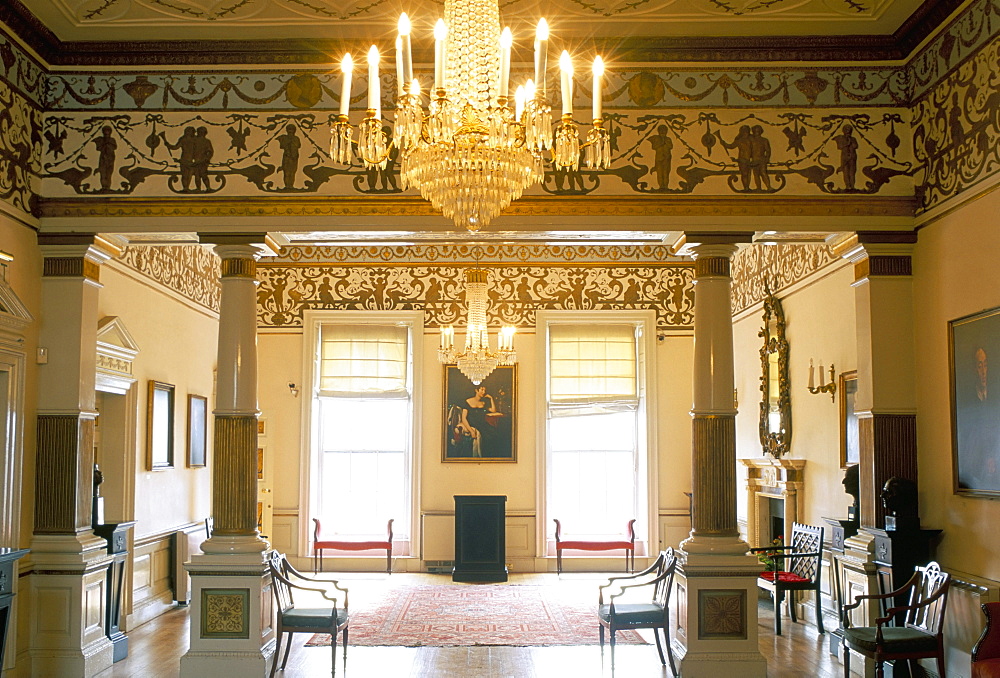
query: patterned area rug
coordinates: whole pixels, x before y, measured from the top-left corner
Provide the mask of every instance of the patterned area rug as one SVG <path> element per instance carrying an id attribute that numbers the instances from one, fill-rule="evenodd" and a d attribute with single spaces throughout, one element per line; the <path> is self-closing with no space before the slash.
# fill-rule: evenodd
<path id="1" fill-rule="evenodd" d="M 424 585 L 391 589 L 377 605 L 366 609 L 351 609 L 349 644 L 357 646 L 527 646 L 596 645 L 599 641 L 596 613 L 596 591 L 589 591 L 585 600 L 577 591 L 560 591 L 558 587 L 522 585 Z M 616 643 L 646 644 L 635 631 L 622 631 L 617 634 Z M 306 643 L 306 647 L 330 645 L 329 634 L 316 634 Z"/>

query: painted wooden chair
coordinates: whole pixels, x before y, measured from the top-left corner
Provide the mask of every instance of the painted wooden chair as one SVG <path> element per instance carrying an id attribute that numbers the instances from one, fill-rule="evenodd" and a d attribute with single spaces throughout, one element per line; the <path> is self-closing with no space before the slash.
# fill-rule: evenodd
<path id="1" fill-rule="evenodd" d="M 859 595 L 853 603 L 843 606 L 843 654 L 845 678 L 850 678 L 850 650 L 875 659 L 877 678 L 884 678 L 884 661 L 936 658 L 939 678 L 946 678 L 943 635 L 945 614 L 950 583 L 950 574 L 942 572 L 938 563 L 932 562 L 923 567 L 917 567 L 909 581 L 901 588 L 888 593 Z M 884 601 L 889 606 L 905 596 L 909 604 L 889 607 L 884 610 L 884 615 L 875 620 L 876 626 L 852 627 L 849 612 L 865 600 Z M 902 625 L 896 625 L 897 614 L 902 614 Z"/>
<path id="2" fill-rule="evenodd" d="M 321 535 L 321 524 L 320 520 L 313 518 L 314 526 L 313 557 L 314 574 L 323 571 L 323 560 L 324 550 L 358 551 L 371 550 L 386 550 L 387 567 L 386 572 L 391 574 L 392 558 L 393 525 L 394 519 L 390 519 L 387 524 L 387 539 L 383 540 L 356 541 L 346 540 L 335 540 L 323 539 Z"/>
<path id="3" fill-rule="evenodd" d="M 610 632 L 611 660 L 612 671 L 614 666 L 615 635 L 618 630 L 631 629 L 652 629 L 662 665 L 666 666 L 668 659 L 672 675 L 676 677 L 677 673 L 670 647 L 669 604 L 677 562 L 673 549 L 669 548 L 660 553 L 652 565 L 642 572 L 610 578 L 606 584 L 600 586 L 598 609 L 600 647 L 603 655 L 605 628 Z M 646 588 L 650 594 L 649 602 L 637 603 L 617 601 L 627 590 Z M 609 595 L 605 604 L 605 588 L 618 591 Z M 662 646 L 658 631 L 663 633 L 664 639 Z M 666 647 L 666 659 L 664 653 Z"/>
<path id="4" fill-rule="evenodd" d="M 283 633 L 289 634 L 281 667 L 284 671 L 287 662 L 293 635 L 298 632 L 330 634 L 333 660 L 332 675 L 336 670 L 337 636 L 342 632 L 345 670 L 349 630 L 348 591 L 340 586 L 336 580 L 311 577 L 302 574 L 292 567 L 283 554 L 273 550 L 269 563 L 269 568 L 272 580 L 272 590 L 277 609 L 277 637 L 276 650 L 270 676 L 274 676 L 277 668 Z M 329 604 L 311 605 L 296 605 L 295 591 L 319 593 Z M 338 594 L 342 594 L 342 605 L 338 604 L 341 598 Z"/>
<path id="5" fill-rule="evenodd" d="M 793 523 L 791 539 L 787 545 L 775 545 L 750 549 L 754 553 L 767 552 L 775 563 L 774 569 L 762 571 L 758 579 L 758 586 L 773 593 L 774 602 L 775 634 L 781 636 L 781 605 L 787 592 L 793 592 L 788 596 L 789 610 L 792 621 L 797 622 L 794 596 L 794 592 L 806 590 L 815 592 L 816 624 L 819 632 L 824 634 L 821 594 L 821 573 L 823 561 L 823 528 L 799 523 Z"/>
<path id="6" fill-rule="evenodd" d="M 986 618 L 987 623 L 980 638 L 972 649 L 971 664 L 972 669 L 971 678 L 1000 678 L 1000 602 L 992 602 L 981 605 Z"/>

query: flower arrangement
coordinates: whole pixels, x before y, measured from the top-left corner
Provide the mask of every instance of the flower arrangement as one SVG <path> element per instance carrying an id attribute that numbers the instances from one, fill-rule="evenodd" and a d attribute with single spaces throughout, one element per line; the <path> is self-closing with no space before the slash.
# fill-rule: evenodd
<path id="1" fill-rule="evenodd" d="M 757 556 L 759 561 L 764 564 L 767 569 L 771 571 L 777 571 L 779 563 L 783 559 L 773 557 L 783 552 L 783 537 L 780 535 L 771 541 L 771 545 L 776 548 L 771 548 L 758 552 Z"/>

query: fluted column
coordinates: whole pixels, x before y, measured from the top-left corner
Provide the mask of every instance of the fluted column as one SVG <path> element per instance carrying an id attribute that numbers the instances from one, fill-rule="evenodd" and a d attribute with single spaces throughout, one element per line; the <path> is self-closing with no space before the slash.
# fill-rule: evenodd
<path id="1" fill-rule="evenodd" d="M 222 236 L 214 248 L 221 260 L 221 290 L 213 458 L 213 533 L 202 545 L 202 554 L 193 555 L 185 566 L 192 579 L 190 646 L 181 660 L 182 677 L 265 675 L 275 654 L 275 633 L 272 627 L 273 609 L 267 563 L 269 545 L 257 534 L 256 490 L 257 410 L 256 263 L 260 250 L 250 244 L 254 237 Z"/>
<path id="2" fill-rule="evenodd" d="M 215 410 L 213 481 L 213 505 L 214 527 L 212 536 L 201 548 L 207 553 L 245 552 L 262 551 L 268 546 L 257 534 L 256 505 L 257 398 L 256 289 L 256 261 L 259 251 L 250 245 L 216 245 L 215 251 L 220 256 L 222 269 L 217 372 L 217 398 Z"/>
<path id="3" fill-rule="evenodd" d="M 766 676 L 766 661 L 757 648 L 756 576 L 761 568 L 756 558 L 748 553 L 748 545 L 740 537 L 737 522 L 733 336 L 731 301 L 731 260 L 737 249 L 733 236 L 688 235 L 688 239 L 704 243 L 695 247 L 695 307 L 692 420 L 692 532 L 680 547 L 681 568 L 677 578 L 678 624 L 675 645 L 681 660 L 681 673 L 687 678 L 737 675 L 754 678 Z"/>
<path id="4" fill-rule="evenodd" d="M 42 307 L 39 346 L 43 353 L 39 370 L 33 536 L 31 545 L 34 573 L 30 579 L 31 599 L 45 603 L 33 606 L 29 624 L 29 649 L 33 671 L 41 675 L 93 675 L 112 666 L 113 648 L 104 633 L 103 625 L 90 623 L 94 618 L 103 619 L 106 573 L 111 562 L 104 539 L 95 536 L 91 528 L 92 516 L 98 307 L 101 265 L 117 253 L 117 248 L 94 234 L 38 235 L 43 258 Z M 53 608 L 66 616 L 57 627 L 50 624 Z"/>

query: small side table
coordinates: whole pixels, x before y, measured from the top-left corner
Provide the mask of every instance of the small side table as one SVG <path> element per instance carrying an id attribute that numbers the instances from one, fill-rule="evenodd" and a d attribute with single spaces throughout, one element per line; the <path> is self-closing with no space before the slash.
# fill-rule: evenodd
<path id="1" fill-rule="evenodd" d="M 107 551 L 114 558 L 108 570 L 106 587 L 107 591 L 105 629 L 106 634 L 113 645 L 113 663 L 128 657 L 128 638 L 120 628 L 125 567 L 129 556 L 127 536 L 135 521 L 118 523 L 104 524 L 97 525 L 94 529 L 95 534 L 105 539 L 108 544 Z"/>

